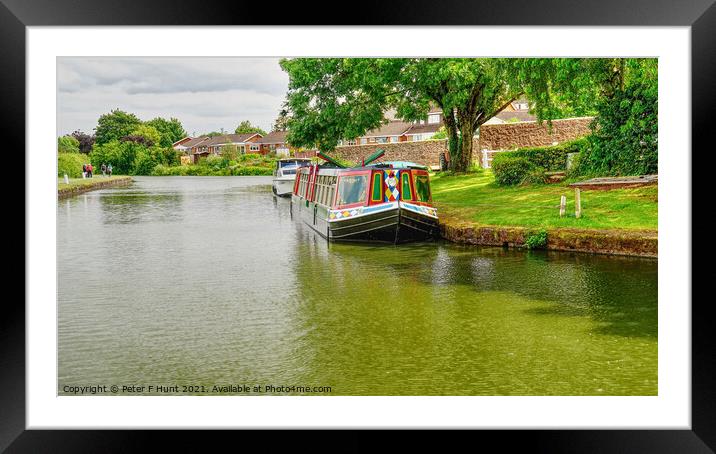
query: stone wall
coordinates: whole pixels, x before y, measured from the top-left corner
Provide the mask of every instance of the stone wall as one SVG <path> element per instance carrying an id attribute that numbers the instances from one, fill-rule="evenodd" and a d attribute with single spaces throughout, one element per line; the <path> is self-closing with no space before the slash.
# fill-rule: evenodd
<path id="1" fill-rule="evenodd" d="M 334 151 L 329 153 L 332 156 L 353 162 L 359 162 L 373 153 L 378 149 L 382 149 L 386 152 L 381 161 L 409 161 L 424 165 L 433 166 L 439 166 L 439 154 L 447 152 L 447 140 L 428 140 L 424 141 L 390 143 L 380 144 L 371 144 L 337 147 Z"/>
<path id="2" fill-rule="evenodd" d="M 511 123 L 490 125 L 483 125 L 480 129 L 480 150 L 506 150 L 524 147 L 543 146 L 551 145 L 555 142 L 559 143 L 588 135 L 590 131 L 589 127 L 592 117 L 583 117 L 570 119 L 556 120 L 552 121 L 552 129 L 550 133 L 546 121 L 541 125 L 536 122 Z"/>

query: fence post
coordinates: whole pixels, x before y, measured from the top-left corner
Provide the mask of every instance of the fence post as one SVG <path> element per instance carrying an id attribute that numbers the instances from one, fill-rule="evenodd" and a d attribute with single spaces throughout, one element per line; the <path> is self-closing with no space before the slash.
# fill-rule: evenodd
<path id="1" fill-rule="evenodd" d="M 581 212 L 582 214 L 581 206 L 580 188 L 575 188 L 575 217 L 577 218 L 581 218 Z"/>
<path id="2" fill-rule="evenodd" d="M 560 217 L 564 217 L 566 213 L 566 196 L 562 195 L 561 197 L 560 204 Z"/>
<path id="3" fill-rule="evenodd" d="M 69 184 L 69 181 L 68 176 L 65 172 L 64 176 L 64 180 L 65 184 Z"/>

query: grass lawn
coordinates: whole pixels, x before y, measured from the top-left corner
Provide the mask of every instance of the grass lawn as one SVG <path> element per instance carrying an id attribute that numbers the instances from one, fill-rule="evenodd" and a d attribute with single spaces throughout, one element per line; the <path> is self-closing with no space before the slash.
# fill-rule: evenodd
<path id="1" fill-rule="evenodd" d="M 479 225 L 491 225 L 521 227 L 608 229 L 657 230 L 658 198 L 657 186 L 603 191 L 581 190 L 582 218 L 576 219 L 574 213 L 574 189 L 568 187 L 566 183 L 505 187 L 497 186 L 492 171 L 482 170 L 471 174 L 453 176 L 438 173 L 431 177 L 431 183 L 433 199 L 440 215 L 446 218 L 469 222 Z M 567 216 L 559 218 L 560 195 L 567 196 Z"/>
<path id="2" fill-rule="evenodd" d="M 112 177 L 104 177 L 101 173 L 98 175 L 94 174 L 93 178 L 69 178 L 69 184 L 65 184 L 63 176 L 58 178 L 58 190 L 80 187 L 89 187 L 102 182 L 124 179 L 129 177 L 125 175 L 112 175 Z"/>

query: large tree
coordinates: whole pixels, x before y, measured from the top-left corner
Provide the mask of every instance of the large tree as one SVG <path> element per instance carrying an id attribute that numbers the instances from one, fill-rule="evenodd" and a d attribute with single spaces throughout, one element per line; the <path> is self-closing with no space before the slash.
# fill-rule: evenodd
<path id="1" fill-rule="evenodd" d="M 187 134 L 179 120 L 173 117 L 168 120 L 158 117 L 146 122 L 146 125 L 151 126 L 157 130 L 162 135 L 159 143 L 160 147 L 169 148 L 177 141 L 187 136 Z"/>
<path id="2" fill-rule="evenodd" d="M 257 133 L 262 135 L 266 135 L 266 132 L 262 129 L 256 126 L 254 126 L 247 120 L 240 123 L 235 130 L 235 134 L 244 134 Z"/>
<path id="3" fill-rule="evenodd" d="M 472 162 L 473 138 L 481 125 L 525 93 L 524 84 L 532 81 L 516 69 L 530 62 L 545 59 L 519 59 L 521 64 L 509 59 L 422 58 L 397 59 L 337 58 L 330 59 L 300 58 L 280 61 L 290 78 L 287 100 L 291 115 L 289 119 L 289 140 L 301 146 L 314 146 L 329 150 L 334 148 L 341 139 L 352 139 L 385 122 L 384 111 L 389 108 L 396 108 L 399 117 L 409 121 L 424 118 L 432 106 L 442 110 L 447 136 L 451 170 L 466 171 Z M 549 65 L 536 65 L 531 71 L 551 69 Z"/>
<path id="4" fill-rule="evenodd" d="M 99 117 L 97 126 L 95 129 L 95 140 L 98 145 L 104 144 L 114 140 L 118 140 L 132 133 L 142 122 L 133 114 L 116 109 Z"/>

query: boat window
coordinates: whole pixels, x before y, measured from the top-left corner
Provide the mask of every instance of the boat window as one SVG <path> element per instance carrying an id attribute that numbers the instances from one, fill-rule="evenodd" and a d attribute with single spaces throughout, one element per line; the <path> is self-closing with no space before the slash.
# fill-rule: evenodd
<path id="1" fill-rule="evenodd" d="M 401 171 L 401 199 L 406 200 L 412 200 L 412 197 L 410 183 L 410 174 L 406 171 Z"/>
<path id="2" fill-rule="evenodd" d="M 429 179 L 428 175 L 424 174 L 416 174 L 414 180 L 415 189 L 417 200 L 421 202 L 431 202 L 431 197 L 429 183 Z"/>
<path id="3" fill-rule="evenodd" d="M 292 168 L 285 168 L 282 170 L 282 174 L 285 175 L 291 175 L 296 174 L 296 170 L 298 169 Z"/>
<path id="4" fill-rule="evenodd" d="M 374 202 L 378 202 L 382 201 L 382 172 L 373 174 L 373 182 L 372 195 L 371 200 Z"/>
<path id="5" fill-rule="evenodd" d="M 338 205 L 344 205 L 365 202 L 367 197 L 368 179 L 368 175 L 347 175 L 340 178 L 338 189 Z"/>

